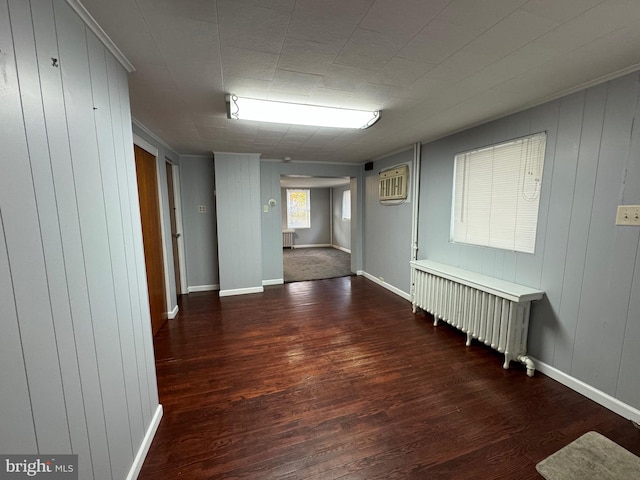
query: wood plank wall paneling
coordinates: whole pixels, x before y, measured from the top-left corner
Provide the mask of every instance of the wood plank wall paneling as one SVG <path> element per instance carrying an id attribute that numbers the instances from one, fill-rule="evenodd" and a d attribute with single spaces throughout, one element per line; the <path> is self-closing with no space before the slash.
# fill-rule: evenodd
<path id="1" fill-rule="evenodd" d="M 640 408 L 640 385 L 637 380 L 637 366 L 640 361 L 640 328 L 637 321 L 640 304 L 637 300 L 640 284 L 638 253 L 640 246 L 640 229 L 614 226 L 616 205 L 640 203 L 640 134 L 638 127 L 640 86 L 638 72 L 606 83 L 423 146 L 422 155 L 422 195 L 420 209 L 419 256 L 546 290 L 546 298 L 534 305 L 530 324 L 529 349 L 531 355 L 566 374 L 635 408 Z M 521 254 L 450 243 L 448 237 L 450 218 L 453 159 L 456 152 L 543 130 L 548 133 L 535 255 Z"/>
<path id="2" fill-rule="evenodd" d="M 36 131 L 40 126 L 34 117 L 34 106 L 30 98 L 21 97 L 22 89 L 39 88 L 36 77 L 34 85 L 31 71 L 23 71 L 23 62 L 28 65 L 35 56 L 32 45 L 28 44 L 31 27 L 24 32 L 23 25 L 31 23 L 28 5 L 11 0 L 7 17 L 12 18 L 14 22 L 6 31 L 5 35 L 13 35 L 14 46 L 3 37 L 1 49 L 6 52 L 4 68 L 5 87 L 10 92 L 2 97 L 3 110 L 2 115 L 10 123 L 1 144 L 5 145 L 12 144 L 13 148 L 3 153 L 13 161 L 3 163 L 3 170 L 0 202 L 12 280 L 14 297 L 19 323 L 21 344 L 25 354 L 23 358 L 29 383 L 30 400 L 38 444 L 38 448 L 50 448 L 59 443 L 61 450 L 69 450 L 70 443 L 61 377 L 58 367 L 59 359 L 48 289 L 37 202 L 35 195 L 31 167 L 28 159 L 29 153 L 42 154 L 42 140 Z M 15 48 L 15 59 L 11 57 L 11 51 Z"/>
<path id="3" fill-rule="evenodd" d="M 218 248 L 214 190 L 210 187 L 214 184 L 214 165 L 212 157 L 190 157 L 184 161 L 181 156 L 180 174 L 182 207 L 187 283 L 188 287 L 194 287 L 206 285 L 219 285 Z M 205 205 L 208 210 L 206 214 L 198 213 L 198 205 Z"/>
<path id="4" fill-rule="evenodd" d="M 400 164 L 408 164 L 410 168 L 410 183 L 413 172 L 413 149 L 409 149 L 386 158 L 375 162 L 373 171 L 364 172 L 365 201 L 364 208 L 367 217 L 363 228 L 366 247 L 364 254 L 364 271 L 377 278 L 383 277 L 386 283 L 394 286 L 404 292 L 410 292 L 411 288 L 410 283 L 411 276 L 409 264 L 411 257 L 411 231 L 412 213 L 411 192 L 406 202 L 396 205 L 382 205 L 379 200 L 379 171 Z M 355 203 L 354 197 L 351 204 Z"/>
<path id="5" fill-rule="evenodd" d="M 260 167 L 259 154 L 234 154 L 216 153 L 214 162 L 215 170 L 217 230 L 218 234 L 220 291 L 229 291 L 250 288 L 262 288 L 262 273 L 260 267 L 262 263 L 260 181 Z"/>
<path id="6" fill-rule="evenodd" d="M 12 387 L 0 389 L 0 452 L 21 454 L 78 453 L 80 479 L 126 478 L 158 408 L 158 401 L 134 165 L 126 72 L 63 0 L 42 1 L 0 0 L 0 67 L 3 72 L 0 91 L 0 142 L 3 146 L 2 174 L 0 178 L 0 294 L 3 334 L 0 339 L 1 383 Z"/>

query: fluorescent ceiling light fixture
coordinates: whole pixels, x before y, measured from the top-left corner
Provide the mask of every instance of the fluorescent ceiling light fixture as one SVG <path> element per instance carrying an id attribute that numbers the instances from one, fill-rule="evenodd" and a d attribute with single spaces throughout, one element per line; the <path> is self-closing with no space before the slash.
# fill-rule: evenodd
<path id="1" fill-rule="evenodd" d="M 363 129 L 367 128 L 374 124 L 380 117 L 379 111 L 365 111 L 328 107 L 280 102 L 239 97 L 235 95 L 226 95 L 228 118 L 239 120 L 249 120 L 267 122 L 325 127 Z"/>

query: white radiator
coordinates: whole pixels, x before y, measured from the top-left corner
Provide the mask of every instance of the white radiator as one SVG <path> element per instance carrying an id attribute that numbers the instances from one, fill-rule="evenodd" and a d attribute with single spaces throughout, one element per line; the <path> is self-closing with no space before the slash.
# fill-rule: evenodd
<path id="1" fill-rule="evenodd" d="M 282 231 L 282 236 L 283 248 L 291 248 L 291 250 L 294 246 L 293 242 L 293 238 L 295 231 L 294 229 L 286 229 Z"/>
<path id="2" fill-rule="evenodd" d="M 466 333 L 467 347 L 474 338 L 505 355 L 504 369 L 509 368 L 510 361 L 516 360 L 526 365 L 528 376 L 533 376 L 536 364 L 526 355 L 529 318 L 531 302 L 542 298 L 544 292 L 524 286 L 453 267 L 426 260 L 411 261 L 413 285 L 412 297 L 413 311 L 419 308 L 433 314 L 435 326 L 440 319 Z"/>

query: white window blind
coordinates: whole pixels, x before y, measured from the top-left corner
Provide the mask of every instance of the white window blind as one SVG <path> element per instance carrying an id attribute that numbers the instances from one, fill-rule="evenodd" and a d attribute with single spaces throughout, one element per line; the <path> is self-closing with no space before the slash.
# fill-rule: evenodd
<path id="1" fill-rule="evenodd" d="M 350 220 L 351 218 L 351 194 L 350 190 L 345 190 L 347 191 L 343 191 L 342 204 L 342 219 L 345 220 Z"/>
<path id="2" fill-rule="evenodd" d="M 546 134 L 542 132 L 537 134 L 484 148 L 455 155 L 454 189 L 451 228 L 451 241 L 530 253 L 534 253 L 537 223 L 546 141 Z"/>
<path id="3" fill-rule="evenodd" d="M 310 228 L 310 189 L 287 189 L 287 227 L 293 229 Z"/>

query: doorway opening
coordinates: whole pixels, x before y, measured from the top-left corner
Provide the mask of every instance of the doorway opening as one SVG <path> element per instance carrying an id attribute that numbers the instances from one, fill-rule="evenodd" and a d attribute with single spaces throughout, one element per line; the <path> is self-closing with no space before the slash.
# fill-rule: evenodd
<path id="1" fill-rule="evenodd" d="M 351 220 L 350 207 L 351 179 L 347 177 L 317 177 L 294 175 L 283 175 L 280 182 L 281 192 L 281 204 L 283 259 L 283 274 L 285 283 L 301 281 L 325 279 L 352 275 L 351 266 Z"/>

